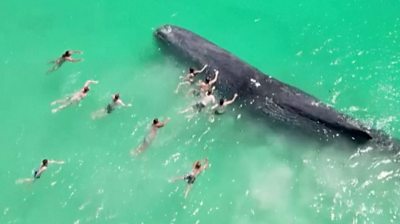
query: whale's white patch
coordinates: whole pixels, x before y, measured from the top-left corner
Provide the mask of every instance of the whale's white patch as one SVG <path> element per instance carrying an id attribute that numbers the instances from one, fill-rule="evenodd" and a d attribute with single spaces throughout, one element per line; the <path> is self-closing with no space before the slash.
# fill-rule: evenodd
<path id="1" fill-rule="evenodd" d="M 256 80 L 251 78 L 250 80 L 253 85 L 257 87 L 257 88 L 261 86 L 261 84 Z"/>

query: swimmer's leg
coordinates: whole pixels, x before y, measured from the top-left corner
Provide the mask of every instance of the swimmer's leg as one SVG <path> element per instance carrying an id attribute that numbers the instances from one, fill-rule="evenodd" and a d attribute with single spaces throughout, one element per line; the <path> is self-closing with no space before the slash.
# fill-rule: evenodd
<path id="1" fill-rule="evenodd" d="M 51 101 L 51 105 L 60 104 L 64 104 L 69 100 L 68 96 L 67 98 L 63 99 L 56 100 L 52 102 Z"/>
<path id="2" fill-rule="evenodd" d="M 73 102 L 69 101 L 65 103 L 58 107 L 59 108 L 52 109 L 52 113 L 55 113 L 63 109 L 64 109 L 72 104 L 72 103 Z"/>
<path id="3" fill-rule="evenodd" d="M 180 88 L 181 88 L 182 85 L 190 85 L 190 83 L 186 81 L 184 82 L 180 82 L 177 87 L 175 91 L 175 95 L 176 94 L 178 93 Z"/>
<path id="4" fill-rule="evenodd" d="M 133 156 L 137 156 L 146 150 L 149 145 L 149 144 L 145 139 L 136 149 L 132 150 L 131 151 L 131 155 Z"/>
<path id="5" fill-rule="evenodd" d="M 175 177 L 170 179 L 169 182 L 172 183 L 173 183 L 179 180 L 184 180 L 185 176 L 178 176 L 180 177 Z"/>
<path id="6" fill-rule="evenodd" d="M 52 68 L 51 68 L 46 72 L 49 73 L 53 72 L 60 68 L 60 66 L 56 61 Z"/>
<path id="7" fill-rule="evenodd" d="M 194 110 L 194 109 L 193 106 L 189 107 L 183 110 L 179 111 L 180 114 L 188 113 L 189 112 L 193 112 Z"/>
<path id="8" fill-rule="evenodd" d="M 135 148 L 137 149 L 133 151 L 131 151 L 131 154 L 136 156 L 137 155 L 145 151 L 148 147 L 154 140 L 156 136 L 156 133 L 152 132 L 150 132 L 144 139 L 142 143 L 139 147 Z"/>
<path id="9" fill-rule="evenodd" d="M 196 114 L 197 113 L 192 113 L 190 114 L 185 116 L 185 118 L 189 120 L 189 122 L 192 118 L 193 119 Z"/>
<path id="10" fill-rule="evenodd" d="M 184 194 L 184 198 L 186 199 L 192 187 L 192 184 L 187 184 Z"/>
<path id="11" fill-rule="evenodd" d="M 107 111 L 105 109 L 101 109 L 97 111 L 92 113 L 92 119 L 98 119 L 103 117 L 107 115 Z"/>
<path id="12" fill-rule="evenodd" d="M 49 73 L 53 72 L 57 70 L 62 66 L 63 62 L 64 61 L 60 61 L 60 59 L 56 59 L 58 60 L 53 61 L 54 64 L 52 68 L 47 71 L 47 73 Z"/>
<path id="13" fill-rule="evenodd" d="M 19 184 L 30 183 L 34 182 L 35 179 L 33 178 L 23 178 L 16 180 L 16 182 L 14 183 Z"/>
<path id="14" fill-rule="evenodd" d="M 72 100 L 73 95 L 71 94 L 68 95 L 68 96 L 62 99 L 56 100 L 52 102 L 51 101 L 51 105 L 59 104 L 63 104 L 72 103 L 71 98 Z"/>

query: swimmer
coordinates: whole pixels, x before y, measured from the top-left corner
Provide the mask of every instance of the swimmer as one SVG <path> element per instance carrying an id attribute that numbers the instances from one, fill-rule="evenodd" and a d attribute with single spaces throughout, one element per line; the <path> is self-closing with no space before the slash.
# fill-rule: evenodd
<path id="1" fill-rule="evenodd" d="M 180 113 L 195 112 L 201 112 L 203 109 L 212 104 L 215 104 L 216 100 L 214 95 L 212 94 L 212 90 L 208 90 L 206 94 L 199 102 L 192 106 L 184 110 L 180 111 Z"/>
<path id="2" fill-rule="evenodd" d="M 46 171 L 49 164 L 60 164 L 58 165 L 64 164 L 64 161 L 49 160 L 45 159 L 44 159 L 37 170 L 35 170 L 32 178 L 26 178 L 17 180 L 16 183 L 23 183 L 32 182 L 40 178 L 43 173 L 44 172 Z"/>
<path id="3" fill-rule="evenodd" d="M 228 100 L 221 98 L 218 104 L 215 104 L 212 108 L 211 106 L 212 113 L 216 115 L 220 115 L 224 113 L 227 106 L 231 104 L 235 101 L 239 94 L 235 93 L 233 98 L 230 100 Z"/>
<path id="4" fill-rule="evenodd" d="M 187 182 L 187 185 L 184 193 L 184 197 L 187 198 L 187 196 L 193 185 L 197 177 L 201 172 L 209 167 L 209 163 L 207 157 L 206 159 L 197 161 L 193 164 L 192 171 L 186 175 L 184 176 L 177 177 L 170 180 L 170 182 L 174 182 L 178 180 L 183 180 Z"/>
<path id="5" fill-rule="evenodd" d="M 143 141 L 135 150 L 131 150 L 131 155 L 136 156 L 146 150 L 148 146 L 152 143 L 155 138 L 157 134 L 158 129 L 159 129 L 165 126 L 170 120 L 170 118 L 168 118 L 161 122 L 156 118 L 152 122 L 149 134 L 145 137 Z"/>
<path id="6" fill-rule="evenodd" d="M 82 59 L 74 59 L 72 58 L 72 54 L 83 54 L 83 51 L 75 50 L 67 50 L 56 60 L 49 62 L 54 64 L 52 68 L 48 70 L 48 73 L 55 71 L 60 68 L 63 64 L 63 63 L 67 61 L 72 62 L 79 62 L 84 60 Z"/>
<path id="7" fill-rule="evenodd" d="M 182 82 L 179 83 L 175 91 L 176 95 L 181 87 L 181 86 L 186 85 L 191 85 L 193 84 L 195 80 L 194 79 L 198 74 L 203 72 L 207 67 L 208 66 L 207 64 L 200 70 L 194 70 L 193 68 L 189 68 L 189 73 L 185 76 L 182 78 Z"/>
<path id="8" fill-rule="evenodd" d="M 215 75 L 214 79 L 210 80 L 211 79 L 207 77 L 205 80 L 206 81 L 200 81 L 198 85 L 200 89 L 200 92 L 204 94 L 205 93 L 210 90 L 213 90 L 213 86 L 217 80 L 218 78 L 219 71 L 218 70 L 214 70 L 215 74 Z"/>
<path id="9" fill-rule="evenodd" d="M 77 103 L 81 101 L 82 99 L 86 97 L 90 89 L 89 86 L 91 84 L 97 84 L 98 82 L 99 81 L 89 80 L 88 80 L 80 91 L 77 92 L 72 95 L 67 97 L 68 98 L 57 100 L 52 102 L 51 105 L 60 104 L 61 104 L 58 108 L 52 109 L 52 113 L 55 113 L 73 104 L 73 103 Z"/>
<path id="10" fill-rule="evenodd" d="M 131 107 L 133 105 L 129 104 L 126 104 L 121 100 L 120 95 L 121 94 L 117 93 L 113 95 L 112 96 L 112 102 L 110 103 L 104 108 L 100 110 L 93 113 L 92 116 L 93 119 L 104 117 L 105 115 L 110 114 L 119 106 L 127 107 Z"/>

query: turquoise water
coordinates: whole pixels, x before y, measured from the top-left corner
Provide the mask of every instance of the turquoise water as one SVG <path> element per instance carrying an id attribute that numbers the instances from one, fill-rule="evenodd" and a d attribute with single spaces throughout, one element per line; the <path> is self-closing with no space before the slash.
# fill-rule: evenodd
<path id="1" fill-rule="evenodd" d="M 342 150 L 342 145 L 322 146 L 279 133 L 245 116 L 235 108 L 211 124 L 205 114 L 188 121 L 176 112 L 191 104 L 192 99 L 173 93 L 180 75 L 187 68 L 159 52 L 152 33 L 157 26 L 167 23 L 183 26 L 209 39 L 265 72 L 280 80 L 293 85 L 369 125 L 383 130 L 395 137 L 400 137 L 400 122 L 398 118 L 400 55 L 400 1 L 303 1 L 208 1 L 75 1 L 59 2 L 39 0 L 35 1 L 0 1 L 0 8 L 0 80 L 1 120 L 0 143 L 1 172 L 0 223 L 186 223 L 399 223 L 400 170 L 395 156 L 364 149 Z M 87 79 L 100 80 L 99 84 L 93 85 L 88 97 L 79 105 L 51 114 L 50 102 L 80 89 Z M 208 156 L 211 166 L 198 179 L 187 199 L 183 198 L 184 182 L 168 183 L 169 178 L 187 173 L 194 161 Z M 138 158 L 132 158 L 128 152 L 140 143 L 147 132 L 149 124 L 154 117 L 171 118 L 171 122 L 161 130 L 150 148 Z M 64 65 L 60 70 L 47 75 L 48 63 L 67 49 L 83 49 L 84 62 Z M 134 106 L 116 111 L 103 119 L 91 120 L 91 113 L 105 106 L 110 100 L 110 95 L 118 91 L 125 102 L 131 102 Z M 30 177 L 43 158 L 66 160 L 64 165 L 52 165 L 35 184 L 16 184 L 16 179 Z"/>

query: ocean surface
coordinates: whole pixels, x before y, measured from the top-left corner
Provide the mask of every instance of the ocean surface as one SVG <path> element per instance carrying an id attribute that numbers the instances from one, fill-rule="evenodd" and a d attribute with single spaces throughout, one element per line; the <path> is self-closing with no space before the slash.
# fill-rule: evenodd
<path id="1" fill-rule="evenodd" d="M 152 33 L 156 28 L 167 23 L 181 26 L 199 34 L 231 52 L 266 73 L 313 95 L 342 112 L 351 115 L 370 127 L 383 130 L 395 138 L 400 138 L 399 106 L 400 102 L 400 4 L 399 0 L 283 1 L 251 1 L 229 0 L 177 1 L 79 0 L 59 1 L 40 0 L 36 1 L 0 1 L 0 159 L 0 224 L 28 224 L 51 223 L 65 224 L 108 223 L 112 224 L 151 223 L 199 224 L 204 223 L 258 224 L 273 223 L 292 224 L 327 223 L 400 223 L 400 165 L 394 153 L 377 153 L 378 149 L 347 147 L 337 144 L 322 145 L 274 130 L 264 123 L 242 114 L 236 103 L 223 115 L 213 120 L 205 113 L 188 120 L 178 112 L 193 103 L 194 99 L 173 91 L 188 68 L 170 56 L 161 53 Z M 98 80 L 84 100 L 55 114 L 51 113 L 51 102 L 79 90 L 88 79 Z M 169 183 L 168 179 L 189 173 L 195 160 L 209 158 L 210 167 L 199 176 L 187 198 L 183 194 L 186 184 L 182 181 Z M 171 118 L 147 150 L 138 157 L 132 157 L 129 152 L 138 146 L 146 135 L 153 118 Z M 117 91 L 125 103 L 132 103 L 132 107 L 118 109 L 108 116 L 93 121 L 90 114 L 105 107 Z M 85 59 L 78 63 L 66 63 L 57 71 L 46 74 L 51 66 L 48 62 L 57 58 L 67 49 L 82 50 L 85 54 L 72 56 Z M 29 178 L 44 158 L 65 161 L 63 165 L 51 164 L 41 178 L 33 183 L 18 183 L 19 178 Z"/>

